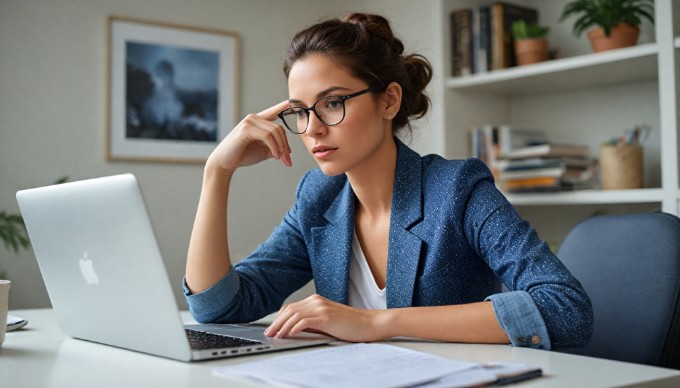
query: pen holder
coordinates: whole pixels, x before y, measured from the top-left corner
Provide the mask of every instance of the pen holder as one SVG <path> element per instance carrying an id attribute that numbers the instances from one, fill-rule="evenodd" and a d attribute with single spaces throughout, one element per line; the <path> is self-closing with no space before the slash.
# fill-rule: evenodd
<path id="1" fill-rule="evenodd" d="M 607 190 L 643 188 L 643 151 L 641 145 L 625 144 L 621 145 L 602 145 L 600 149 L 600 169 L 602 189 Z"/>

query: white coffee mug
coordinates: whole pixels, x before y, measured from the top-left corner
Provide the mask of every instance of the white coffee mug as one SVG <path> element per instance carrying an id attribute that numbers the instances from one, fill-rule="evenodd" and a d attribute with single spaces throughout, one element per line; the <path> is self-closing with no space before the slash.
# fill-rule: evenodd
<path id="1" fill-rule="evenodd" d="M 6 326 L 8 311 L 9 293 L 11 281 L 7 280 L 0 280 L 0 347 L 1 347 L 5 337 Z"/>

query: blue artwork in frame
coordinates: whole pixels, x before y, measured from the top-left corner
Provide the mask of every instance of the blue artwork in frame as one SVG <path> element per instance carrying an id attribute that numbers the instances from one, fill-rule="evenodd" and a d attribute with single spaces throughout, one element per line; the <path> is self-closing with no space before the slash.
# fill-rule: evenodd
<path id="1" fill-rule="evenodd" d="M 203 162 L 219 142 L 236 123 L 238 108 L 237 94 L 238 64 L 238 36 L 233 33 L 110 17 L 109 94 L 109 115 L 108 158 L 112 160 L 137 160 L 189 162 Z"/>

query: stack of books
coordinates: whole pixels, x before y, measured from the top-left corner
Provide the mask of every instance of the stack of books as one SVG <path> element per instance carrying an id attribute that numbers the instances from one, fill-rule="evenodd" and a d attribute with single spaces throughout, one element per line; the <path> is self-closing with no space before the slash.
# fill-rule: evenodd
<path id="1" fill-rule="evenodd" d="M 453 11 L 450 15 L 452 76 L 461 76 L 476 73 L 482 73 L 492 70 L 507 68 L 516 65 L 511 32 L 511 24 L 521 19 L 528 23 L 538 23 L 538 9 L 498 1 L 477 7 L 458 9 Z"/>
<path id="2" fill-rule="evenodd" d="M 588 147 L 584 145 L 544 143 L 514 149 L 501 155 L 497 162 L 499 186 L 503 190 L 509 192 L 533 192 L 569 190 L 591 188 L 594 183 L 596 163 L 589 155 Z"/>
<path id="3" fill-rule="evenodd" d="M 471 130 L 470 137 L 471 156 L 479 159 L 486 163 L 497 180 L 499 179 L 499 164 L 498 162 L 502 155 L 507 154 L 516 149 L 531 145 L 547 143 L 547 139 L 545 131 L 537 129 L 516 128 L 509 125 L 501 125 L 499 126 L 488 124 L 482 126 L 476 127 Z"/>
<path id="4" fill-rule="evenodd" d="M 499 187 L 506 192 L 531 192 L 554 191 L 594 188 L 596 175 L 596 161 L 589 157 L 589 148 L 584 145 L 549 143 L 545 130 L 518 128 L 507 125 L 485 125 L 471 129 L 471 156 L 479 159 L 486 163 L 494 176 Z"/>

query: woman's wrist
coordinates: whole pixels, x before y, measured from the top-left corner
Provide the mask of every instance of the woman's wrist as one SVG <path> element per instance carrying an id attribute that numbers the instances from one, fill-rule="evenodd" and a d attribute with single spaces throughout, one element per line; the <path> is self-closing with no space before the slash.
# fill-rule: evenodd
<path id="1" fill-rule="evenodd" d="M 222 178 L 222 179 L 227 178 L 231 178 L 235 172 L 235 170 L 229 170 L 220 165 L 218 161 L 213 159 L 209 157 L 204 167 L 204 177 L 207 178 L 218 176 Z"/>
<path id="2" fill-rule="evenodd" d="M 398 335 L 398 328 L 395 327 L 396 315 L 398 313 L 396 309 L 381 309 L 379 310 L 370 310 L 372 314 L 371 319 L 374 332 L 378 340 L 385 340 Z"/>

